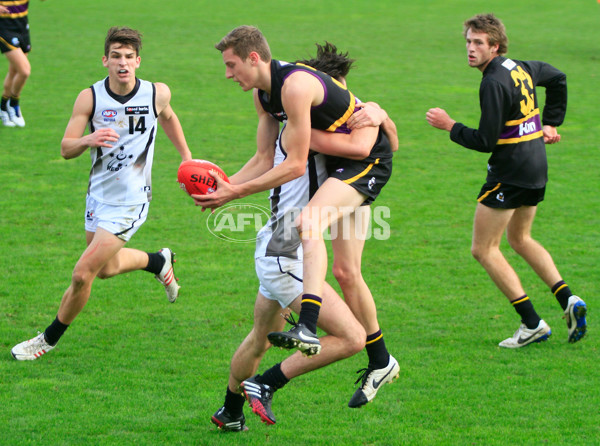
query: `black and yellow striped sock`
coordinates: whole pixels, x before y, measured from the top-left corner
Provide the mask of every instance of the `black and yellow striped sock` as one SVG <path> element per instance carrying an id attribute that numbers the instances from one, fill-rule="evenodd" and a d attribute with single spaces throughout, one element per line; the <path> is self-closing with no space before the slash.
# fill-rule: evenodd
<path id="1" fill-rule="evenodd" d="M 380 369 L 386 367 L 389 362 L 389 356 L 381 330 L 367 336 L 366 345 L 366 350 L 368 355 L 369 361 L 368 367 L 371 369 Z"/>
<path id="2" fill-rule="evenodd" d="M 319 315 L 320 310 L 322 303 L 322 299 L 316 295 L 308 294 L 304 294 L 302 297 L 301 308 L 298 323 L 302 323 L 311 331 L 316 334 L 317 328 L 317 322 Z"/>
<path id="3" fill-rule="evenodd" d="M 5 111 L 7 111 L 7 103 L 9 99 L 9 97 L 3 95 L 1 98 L 0 105 L 0 110 Z"/>
<path id="4" fill-rule="evenodd" d="M 569 297 L 573 294 L 567 284 L 562 280 L 554 285 L 551 289 L 552 294 L 553 293 L 563 310 L 567 310 L 566 309 L 568 305 L 568 301 Z"/>
<path id="5" fill-rule="evenodd" d="M 517 312 L 521 317 L 522 322 L 530 329 L 536 328 L 538 326 L 541 319 L 535 310 L 531 301 L 526 294 L 517 299 L 511 302 L 511 303 Z"/>

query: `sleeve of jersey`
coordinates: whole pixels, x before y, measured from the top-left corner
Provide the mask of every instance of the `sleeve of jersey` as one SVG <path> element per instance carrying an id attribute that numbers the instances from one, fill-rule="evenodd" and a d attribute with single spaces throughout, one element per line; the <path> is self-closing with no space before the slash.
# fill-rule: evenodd
<path id="1" fill-rule="evenodd" d="M 558 127 L 563 123 L 566 114 L 567 102 L 567 89 L 566 74 L 557 69 L 551 65 L 543 62 L 529 62 L 535 71 L 536 85 L 546 88 L 546 96 L 542 119 L 543 124 Z"/>
<path id="2" fill-rule="evenodd" d="M 494 150 L 506 120 L 506 116 L 504 104 L 508 101 L 506 94 L 499 83 L 495 82 L 485 82 L 485 79 L 480 86 L 480 99 L 481 115 L 478 129 L 470 128 L 459 122 L 455 123 L 450 132 L 450 136 L 451 140 L 469 149 L 486 153 L 490 153 Z"/>

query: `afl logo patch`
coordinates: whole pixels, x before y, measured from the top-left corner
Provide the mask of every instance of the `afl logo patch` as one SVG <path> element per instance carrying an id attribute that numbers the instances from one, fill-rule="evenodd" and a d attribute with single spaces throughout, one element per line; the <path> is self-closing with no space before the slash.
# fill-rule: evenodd
<path id="1" fill-rule="evenodd" d="M 113 118 L 117 115 L 117 111 L 115 110 L 105 110 L 102 112 L 102 116 L 106 118 Z"/>

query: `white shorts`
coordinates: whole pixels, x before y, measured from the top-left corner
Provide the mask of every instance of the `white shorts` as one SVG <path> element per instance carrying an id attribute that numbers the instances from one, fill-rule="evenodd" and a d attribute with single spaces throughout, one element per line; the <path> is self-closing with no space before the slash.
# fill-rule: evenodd
<path id="1" fill-rule="evenodd" d="M 149 203 L 137 205 L 131 205 L 117 206 L 100 203 L 88 195 L 86 199 L 85 230 L 89 232 L 96 232 L 97 228 L 99 227 L 113 234 L 123 241 L 129 241 L 130 239 L 146 220 L 148 213 Z"/>
<path id="2" fill-rule="evenodd" d="M 288 307 L 303 291 L 302 277 L 303 267 L 303 263 L 301 259 L 293 259 L 285 257 L 268 257 L 264 256 L 255 258 L 255 266 L 257 275 L 260 283 L 258 291 L 268 299 L 278 301 L 282 308 Z"/>

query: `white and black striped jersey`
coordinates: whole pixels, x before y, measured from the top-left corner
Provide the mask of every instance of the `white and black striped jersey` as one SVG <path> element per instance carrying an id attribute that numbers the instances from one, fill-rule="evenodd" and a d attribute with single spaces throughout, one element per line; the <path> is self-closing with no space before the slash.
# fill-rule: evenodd
<path id="1" fill-rule="evenodd" d="M 156 90 L 153 83 L 136 78 L 136 87 L 127 96 L 120 96 L 110 90 L 108 77 L 91 86 L 94 104 L 89 126 L 91 132 L 101 128 L 113 128 L 119 135 L 119 139 L 111 148 L 101 147 L 90 147 L 92 165 L 87 193 L 99 202 L 112 205 L 136 205 L 151 201 L 151 173 L 157 124 L 157 115 L 155 105 Z"/>
<path id="2" fill-rule="evenodd" d="M 269 222 L 258 232 L 255 257 L 270 256 L 280 256 L 292 258 L 301 258 L 301 242 L 294 224 L 296 218 L 307 203 L 327 177 L 324 155 L 311 152 L 308 158 L 307 167 L 304 174 L 300 177 L 270 190 L 271 216 Z M 281 144 L 281 132 L 276 142 L 274 166 L 280 164 L 288 156 Z"/>

